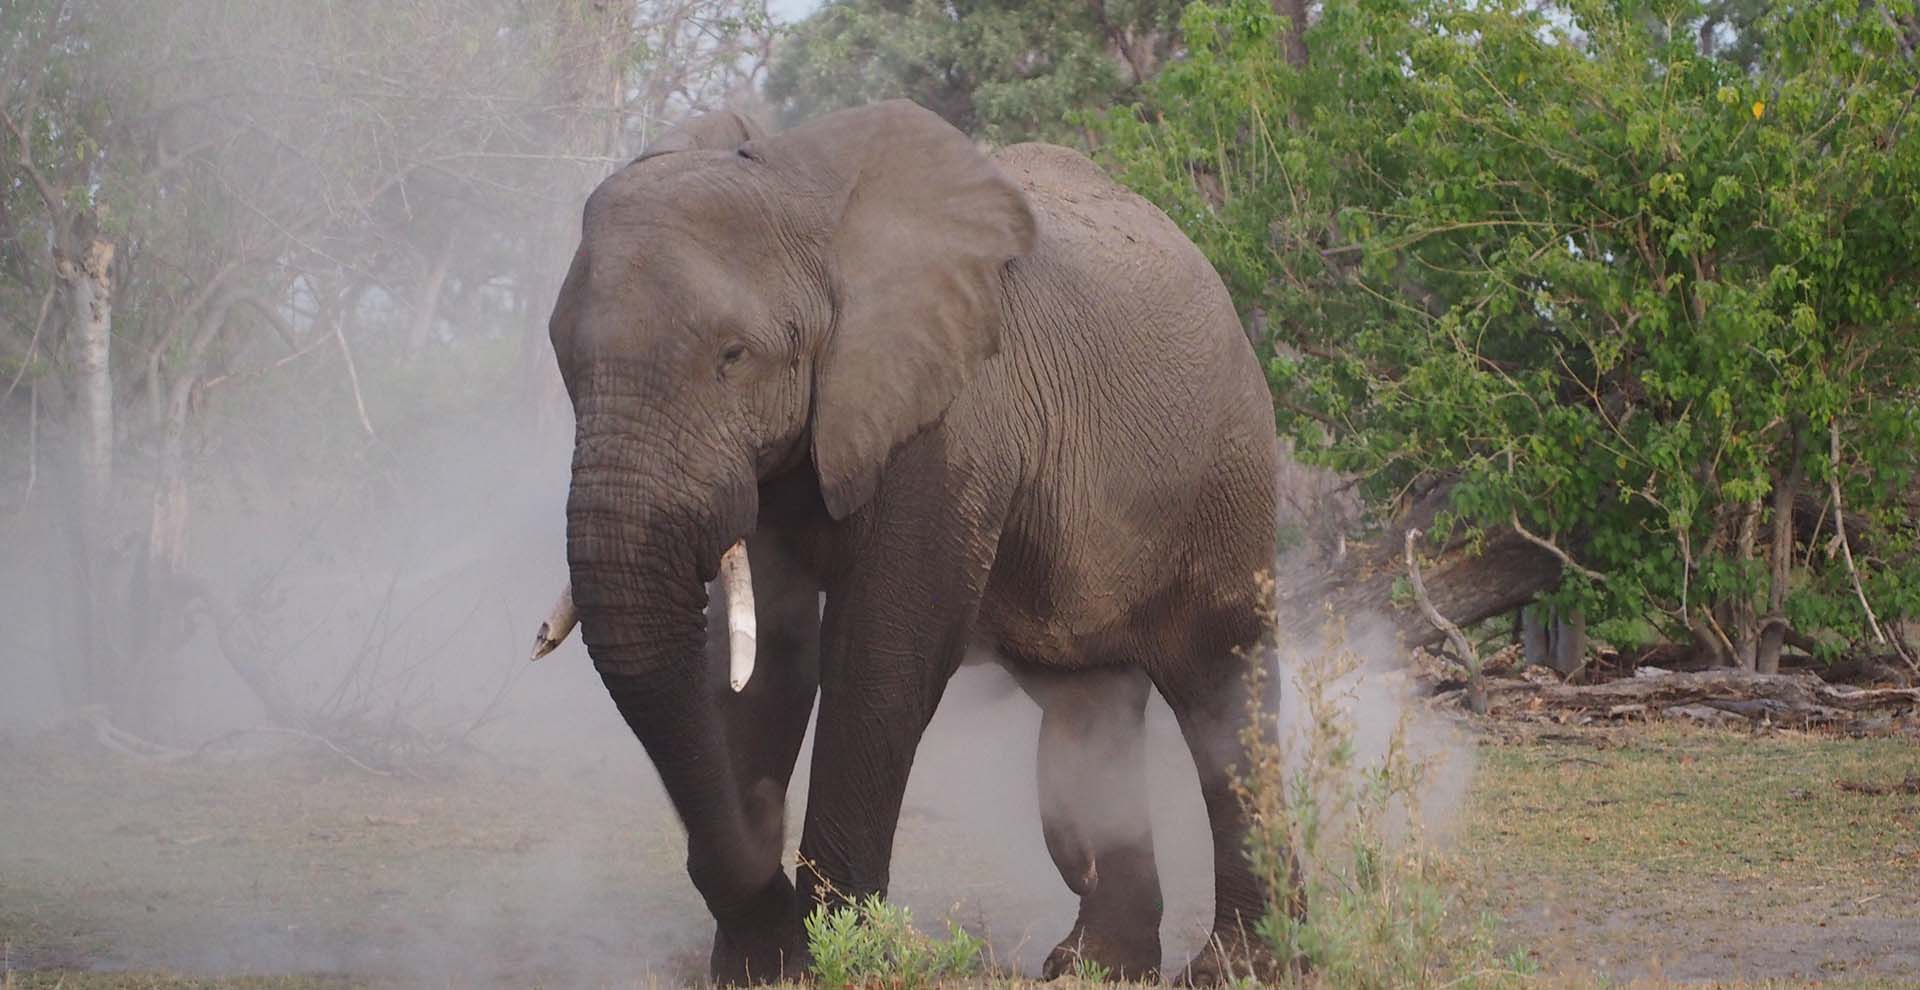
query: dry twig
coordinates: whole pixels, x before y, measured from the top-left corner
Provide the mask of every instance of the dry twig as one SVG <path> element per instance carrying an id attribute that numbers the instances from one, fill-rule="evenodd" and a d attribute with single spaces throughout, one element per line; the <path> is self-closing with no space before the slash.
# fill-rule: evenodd
<path id="1" fill-rule="evenodd" d="M 1854 590 L 1877 642 L 1884 644 L 1887 639 L 1868 600 L 1855 564 L 1845 529 L 1844 510 L 1840 481 L 1840 437 L 1837 416 L 1829 421 L 1831 473 L 1829 480 L 1836 534 L 1834 538 L 1839 547 Z"/>
<path id="2" fill-rule="evenodd" d="M 1411 526 L 1405 534 L 1405 558 L 1407 570 L 1416 600 L 1429 622 L 1445 634 L 1466 665 L 1468 673 L 1468 701 L 1470 709 L 1476 714 L 1485 715 L 1488 709 L 1485 687 L 1479 654 L 1460 628 L 1441 614 L 1433 604 L 1426 590 L 1418 565 L 1415 543 L 1423 531 Z"/>

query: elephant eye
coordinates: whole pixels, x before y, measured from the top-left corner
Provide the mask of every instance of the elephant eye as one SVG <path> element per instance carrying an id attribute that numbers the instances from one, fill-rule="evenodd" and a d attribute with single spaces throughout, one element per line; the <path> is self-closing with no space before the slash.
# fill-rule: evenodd
<path id="1" fill-rule="evenodd" d="M 721 364 L 723 368 L 736 364 L 746 356 L 747 348 L 744 343 L 735 342 L 727 345 L 721 354 Z"/>

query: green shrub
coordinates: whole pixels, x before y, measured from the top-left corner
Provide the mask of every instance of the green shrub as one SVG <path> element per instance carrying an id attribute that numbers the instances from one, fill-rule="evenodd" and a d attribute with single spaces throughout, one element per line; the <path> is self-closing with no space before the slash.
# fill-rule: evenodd
<path id="1" fill-rule="evenodd" d="M 918 990 L 945 980 L 969 977 L 979 972 L 984 942 L 949 922 L 946 942 L 935 941 L 914 929 L 907 907 L 885 903 L 875 894 L 853 904 L 829 910 L 823 905 L 815 908 L 804 923 L 812 959 L 814 980 L 818 986 L 840 990 Z"/>
<path id="2" fill-rule="evenodd" d="M 1700 0 L 1323 0 L 1305 40 L 1310 64 L 1292 66 L 1272 0 L 1218 0 L 1185 7 L 1182 33 L 1190 50 L 1145 87 L 1146 110 L 1113 110 L 1095 122 L 1102 159 L 1184 228 L 1221 273 L 1267 358 L 1278 420 L 1300 458 L 1348 474 L 1373 508 L 1435 482 L 1456 485 L 1433 532 L 1525 529 L 1555 542 L 1576 562 L 1549 604 L 1581 610 L 1591 624 L 1628 619 L 1671 641 L 1700 643 L 1722 663 L 1764 667 L 1778 655 L 1781 624 L 1822 644 L 1882 649 L 1899 617 L 1920 616 L 1920 535 L 1911 504 L 1920 454 L 1920 130 L 1912 113 L 1920 62 L 1911 56 L 1914 4 Z"/>

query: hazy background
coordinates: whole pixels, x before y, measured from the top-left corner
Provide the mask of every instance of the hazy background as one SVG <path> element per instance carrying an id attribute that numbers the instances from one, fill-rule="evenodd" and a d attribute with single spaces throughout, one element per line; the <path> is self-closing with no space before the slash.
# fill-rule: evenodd
<path id="1" fill-rule="evenodd" d="M 487 982 L 538 970 L 585 982 L 698 969 L 712 926 L 681 870 L 682 838 L 642 751 L 607 700 L 577 637 L 536 666 L 525 662 L 530 636 L 566 578 L 562 527 L 572 427 L 544 324 L 586 192 L 673 119 L 725 104 L 772 119 L 759 88 L 781 22 L 805 15 L 812 2 L 412 0 L 400 2 L 21 0 L 0 12 L 6 182 L 0 190 L 0 763 L 0 910 L 86 914 L 69 963 L 225 970 L 351 970 L 422 981 Z M 895 894 L 928 920 L 952 916 L 991 933 L 1002 959 L 1032 968 L 1070 924 L 1076 905 L 1044 853 L 1032 780 L 1038 712 L 997 668 L 963 669 L 919 752 L 895 859 Z M 1184 960 L 1210 907 L 1209 842 L 1192 766 L 1162 703 L 1150 712 L 1154 813 L 1168 904 L 1167 962 Z M 790 811 L 796 837 L 810 753 L 803 753 Z"/>

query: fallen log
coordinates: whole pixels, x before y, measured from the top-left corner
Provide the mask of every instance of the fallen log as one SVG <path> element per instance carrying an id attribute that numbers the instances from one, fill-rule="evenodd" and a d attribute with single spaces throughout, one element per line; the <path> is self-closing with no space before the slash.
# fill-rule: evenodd
<path id="1" fill-rule="evenodd" d="M 1328 613 L 1356 623 L 1380 622 L 1403 650 L 1438 645 L 1446 636 L 1412 599 L 1396 597 L 1396 586 L 1406 581 L 1405 536 L 1409 530 L 1434 531 L 1436 518 L 1450 506 L 1451 485 L 1441 485 L 1426 490 L 1368 536 L 1342 541 L 1337 556 L 1291 562 L 1276 575 L 1275 608 L 1280 627 L 1287 635 L 1308 640 Z M 1455 527 L 1448 541 L 1437 545 L 1423 539 L 1419 544 L 1420 564 L 1434 610 L 1462 628 L 1514 610 L 1557 586 L 1563 565 L 1554 555 L 1509 527 L 1492 527 L 1470 540 L 1463 527 Z"/>
<path id="2" fill-rule="evenodd" d="M 1573 715 L 1602 718 L 1644 717 L 1682 709 L 1709 709 L 1754 721 L 1825 723 L 1843 721 L 1864 712 L 1909 713 L 1920 711 L 1920 688 L 1861 688 L 1828 683 L 1809 673 L 1765 674 L 1719 669 L 1695 672 L 1672 672 L 1589 685 L 1542 683 L 1519 680 L 1496 680 L 1487 684 L 1489 710 L 1494 716 Z"/>

